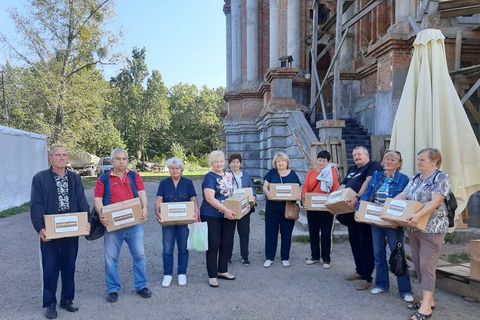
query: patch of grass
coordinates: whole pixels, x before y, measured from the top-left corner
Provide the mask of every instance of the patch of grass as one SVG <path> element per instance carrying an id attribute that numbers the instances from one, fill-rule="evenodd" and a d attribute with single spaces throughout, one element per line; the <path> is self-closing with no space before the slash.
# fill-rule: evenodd
<path id="1" fill-rule="evenodd" d="M 456 253 L 448 255 L 447 258 L 448 261 L 453 264 L 465 263 L 470 261 L 470 257 L 469 253 L 465 252 L 459 252 L 461 253 Z"/>
<path id="2" fill-rule="evenodd" d="M 96 182 L 97 177 L 86 176 L 82 176 L 81 179 L 82 179 L 82 183 L 84 187 L 84 189 L 90 189 L 94 187 Z"/>
<path id="3" fill-rule="evenodd" d="M 444 240 L 446 242 L 444 243 L 457 244 L 463 243 L 461 237 L 455 232 L 451 233 L 447 233 Z"/>
<path id="4" fill-rule="evenodd" d="M 2 211 L 0 211 L 0 218 L 3 218 L 15 215 L 16 214 L 27 212 L 30 210 L 30 204 L 29 202 L 22 205 Z"/>

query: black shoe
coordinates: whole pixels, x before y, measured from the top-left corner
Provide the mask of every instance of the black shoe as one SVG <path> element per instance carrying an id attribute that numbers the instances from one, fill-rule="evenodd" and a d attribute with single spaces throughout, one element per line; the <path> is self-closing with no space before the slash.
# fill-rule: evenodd
<path id="1" fill-rule="evenodd" d="M 80 309 L 79 308 L 74 306 L 72 302 L 68 302 L 70 303 L 60 303 L 60 308 L 61 308 L 69 312 L 76 312 Z"/>
<path id="2" fill-rule="evenodd" d="M 146 287 L 136 292 L 139 295 L 143 298 L 150 298 L 152 294 L 150 290 Z"/>
<path id="3" fill-rule="evenodd" d="M 107 302 L 111 303 L 115 303 L 118 299 L 118 293 L 116 292 L 110 292 L 109 294 L 108 292 L 107 299 L 106 297 Z"/>
<path id="4" fill-rule="evenodd" d="M 247 265 L 251 264 L 250 263 L 248 258 L 243 258 L 242 260 L 242 264 Z"/>
<path id="5" fill-rule="evenodd" d="M 55 304 L 51 304 L 53 305 L 48 306 L 45 313 L 45 317 L 48 319 L 56 319 L 57 317 L 56 305 Z"/>

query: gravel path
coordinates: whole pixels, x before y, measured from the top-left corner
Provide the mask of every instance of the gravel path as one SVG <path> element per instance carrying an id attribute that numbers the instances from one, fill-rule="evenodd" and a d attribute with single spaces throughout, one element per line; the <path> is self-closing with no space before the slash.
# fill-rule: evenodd
<path id="1" fill-rule="evenodd" d="M 120 261 L 120 269 L 123 287 L 117 304 L 109 304 L 105 301 L 103 240 L 89 242 L 82 238 L 77 259 L 76 290 L 75 302 L 80 308 L 79 312 L 71 314 L 59 309 L 59 318 L 64 319 L 407 319 L 411 312 L 400 299 L 395 284 L 390 292 L 376 296 L 354 290 L 355 283 L 344 281 L 344 277 L 353 271 L 353 263 L 348 243 L 334 244 L 332 259 L 332 269 L 323 270 L 320 264 L 308 266 L 303 263 L 309 255 L 309 245 L 304 243 L 293 243 L 289 268 L 282 267 L 278 257 L 270 269 L 261 267 L 264 260 L 264 222 L 262 217 L 255 213 L 251 222 L 250 266 L 243 266 L 240 261 L 237 236 L 236 235 L 233 263 L 229 271 L 238 276 L 236 281 L 221 281 L 218 290 L 208 287 L 204 253 L 190 252 L 187 287 L 178 287 L 175 277 L 170 288 L 162 288 L 161 231 L 153 216 L 153 201 L 158 184 L 146 183 L 150 206 L 150 218 L 145 227 L 145 245 L 148 262 L 149 286 L 154 294 L 151 299 L 142 299 L 136 295 L 133 288 L 132 265 L 127 247 L 123 246 Z M 41 304 L 41 281 L 38 238 L 31 225 L 28 212 L 0 220 L 2 235 L 0 250 L 0 319 L 44 319 Z M 478 319 L 480 304 L 468 302 L 457 296 L 437 290 L 437 305 L 433 319 Z M 92 200 L 92 190 L 87 190 L 87 199 Z M 413 283 L 416 293 L 420 292 L 418 283 Z M 196 181 L 195 186 L 200 195 L 200 184 Z"/>

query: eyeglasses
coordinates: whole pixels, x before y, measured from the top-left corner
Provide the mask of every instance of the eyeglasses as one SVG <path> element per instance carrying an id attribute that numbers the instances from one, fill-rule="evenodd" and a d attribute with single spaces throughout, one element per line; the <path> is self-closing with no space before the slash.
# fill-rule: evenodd
<path id="1" fill-rule="evenodd" d="M 401 152 L 394 150 L 385 150 L 385 154 L 390 153 L 390 152 L 393 153 L 397 154 L 400 158 L 402 157 Z"/>

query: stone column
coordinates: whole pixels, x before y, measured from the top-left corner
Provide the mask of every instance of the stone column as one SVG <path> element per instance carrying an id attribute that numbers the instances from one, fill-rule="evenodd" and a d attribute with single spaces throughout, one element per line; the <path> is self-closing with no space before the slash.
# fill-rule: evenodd
<path id="1" fill-rule="evenodd" d="M 293 59 L 293 63 L 292 66 L 296 68 L 300 68 L 300 0 L 288 0 L 287 11 L 287 55 L 291 55 Z"/>
<path id="2" fill-rule="evenodd" d="M 226 79 L 227 91 L 231 88 L 232 82 L 232 49 L 231 30 L 232 32 L 231 23 L 231 11 L 230 0 L 226 0 L 224 6 L 223 10 L 226 17 Z"/>
<path id="3" fill-rule="evenodd" d="M 272 68 L 279 67 L 280 65 L 279 57 L 280 47 L 280 0 L 270 0 L 269 25 L 269 67 Z"/>
<path id="4" fill-rule="evenodd" d="M 259 58 L 258 51 L 258 0 L 247 0 L 247 19 L 246 32 L 247 62 L 247 81 L 254 82 L 258 80 L 258 62 Z"/>
<path id="5" fill-rule="evenodd" d="M 242 34 L 241 17 L 242 15 L 241 0 L 231 0 L 231 36 L 232 56 L 231 60 L 232 70 L 231 77 L 233 86 L 236 87 L 240 86 L 242 81 L 242 71 L 241 67 L 242 63 Z"/>

